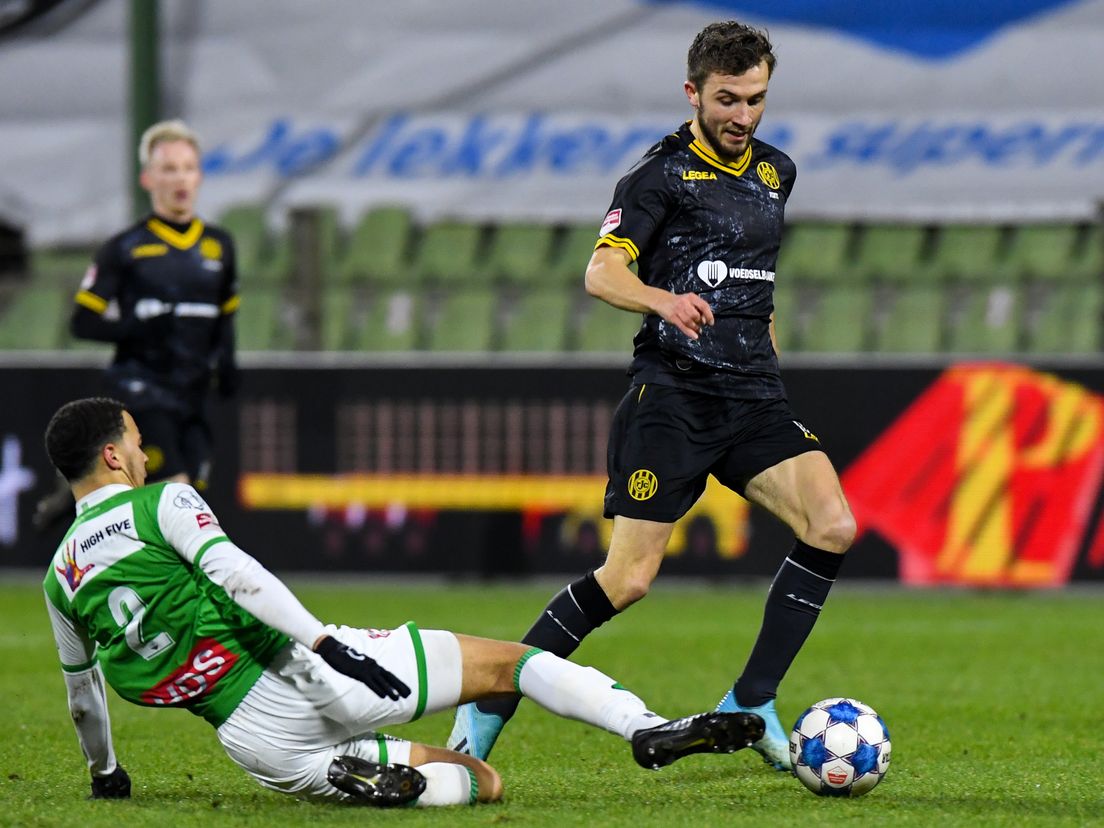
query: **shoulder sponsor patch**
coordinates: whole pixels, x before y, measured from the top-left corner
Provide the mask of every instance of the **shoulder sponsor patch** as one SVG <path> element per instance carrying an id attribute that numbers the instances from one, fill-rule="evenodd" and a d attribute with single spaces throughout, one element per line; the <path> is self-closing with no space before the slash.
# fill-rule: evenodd
<path id="1" fill-rule="evenodd" d="M 617 208 L 610 211 L 607 214 L 601 226 L 599 235 L 604 236 L 611 232 L 619 226 L 621 222 L 622 212 L 622 208 Z"/>
<path id="2" fill-rule="evenodd" d="M 97 275 L 97 266 L 93 263 L 87 268 L 80 284 L 80 290 L 90 290 L 95 283 Z"/>
<path id="3" fill-rule="evenodd" d="M 219 526 L 218 520 L 211 513 L 201 512 L 196 515 L 196 520 L 199 528 L 203 529 L 209 526 Z"/>

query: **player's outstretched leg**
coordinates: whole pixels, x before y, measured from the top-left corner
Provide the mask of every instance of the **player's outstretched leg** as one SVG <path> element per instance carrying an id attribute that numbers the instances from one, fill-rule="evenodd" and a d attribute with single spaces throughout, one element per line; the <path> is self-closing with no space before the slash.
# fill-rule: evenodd
<path id="1" fill-rule="evenodd" d="M 730 753 L 752 745 L 764 735 L 764 721 L 756 714 L 712 712 L 694 715 L 637 731 L 632 738 L 632 748 L 635 761 L 644 768 L 659 769 L 685 756 L 697 753 Z"/>
<path id="2" fill-rule="evenodd" d="M 765 762 L 781 772 L 791 770 L 792 766 L 790 758 L 788 737 L 779 720 L 773 699 L 754 707 L 746 707 L 738 704 L 731 688 L 722 698 L 716 708 L 716 712 L 741 712 L 755 715 L 761 718 L 765 725 L 765 731 L 751 746 L 762 756 Z"/>
<path id="3" fill-rule="evenodd" d="M 328 780 L 333 786 L 350 795 L 358 802 L 380 807 L 388 807 L 404 805 L 415 800 L 426 790 L 426 779 L 419 771 L 408 765 L 375 763 L 353 756 L 344 755 L 333 758 L 327 773 Z"/>
<path id="4" fill-rule="evenodd" d="M 494 713 L 484 713 L 474 701 L 457 707 L 453 728 L 446 743 L 449 749 L 485 760 L 489 755 L 507 720 L 501 716 Z"/>

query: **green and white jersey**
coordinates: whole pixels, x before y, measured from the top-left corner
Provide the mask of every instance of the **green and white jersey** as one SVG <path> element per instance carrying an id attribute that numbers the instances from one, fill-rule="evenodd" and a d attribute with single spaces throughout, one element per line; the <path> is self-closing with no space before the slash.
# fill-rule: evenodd
<path id="1" fill-rule="evenodd" d="M 200 567 L 201 558 L 212 546 L 229 541 L 209 507 L 191 485 L 166 482 L 137 489 L 122 485 L 104 486 L 78 502 L 78 515 L 53 557 L 43 585 L 64 671 L 72 673 L 88 669 L 98 660 L 108 682 L 122 698 L 140 705 L 184 707 L 218 727 L 238 705 L 276 653 L 290 641 L 287 636 L 264 624 L 234 602 L 222 587 L 212 582 Z"/>

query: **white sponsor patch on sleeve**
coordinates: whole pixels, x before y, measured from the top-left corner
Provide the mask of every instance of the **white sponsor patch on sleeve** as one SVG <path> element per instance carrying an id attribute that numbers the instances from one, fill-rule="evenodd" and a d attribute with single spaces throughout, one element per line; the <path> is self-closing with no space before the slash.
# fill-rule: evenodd
<path id="1" fill-rule="evenodd" d="M 80 290 L 89 290 L 94 285 L 97 274 L 97 269 L 95 264 L 93 262 L 87 269 L 80 284 Z"/>
<path id="2" fill-rule="evenodd" d="M 599 235 L 604 236 L 616 229 L 620 225 L 622 212 L 621 208 L 617 208 L 610 211 L 606 216 L 601 226 Z"/>

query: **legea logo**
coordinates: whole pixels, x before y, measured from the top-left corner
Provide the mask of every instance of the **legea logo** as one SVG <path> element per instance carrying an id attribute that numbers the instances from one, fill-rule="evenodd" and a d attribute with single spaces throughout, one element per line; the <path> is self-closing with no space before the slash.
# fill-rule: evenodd
<path id="1" fill-rule="evenodd" d="M 711 288 L 716 288 L 728 275 L 728 267 L 725 262 L 717 260 L 700 262 L 697 267 L 697 276 Z"/>

